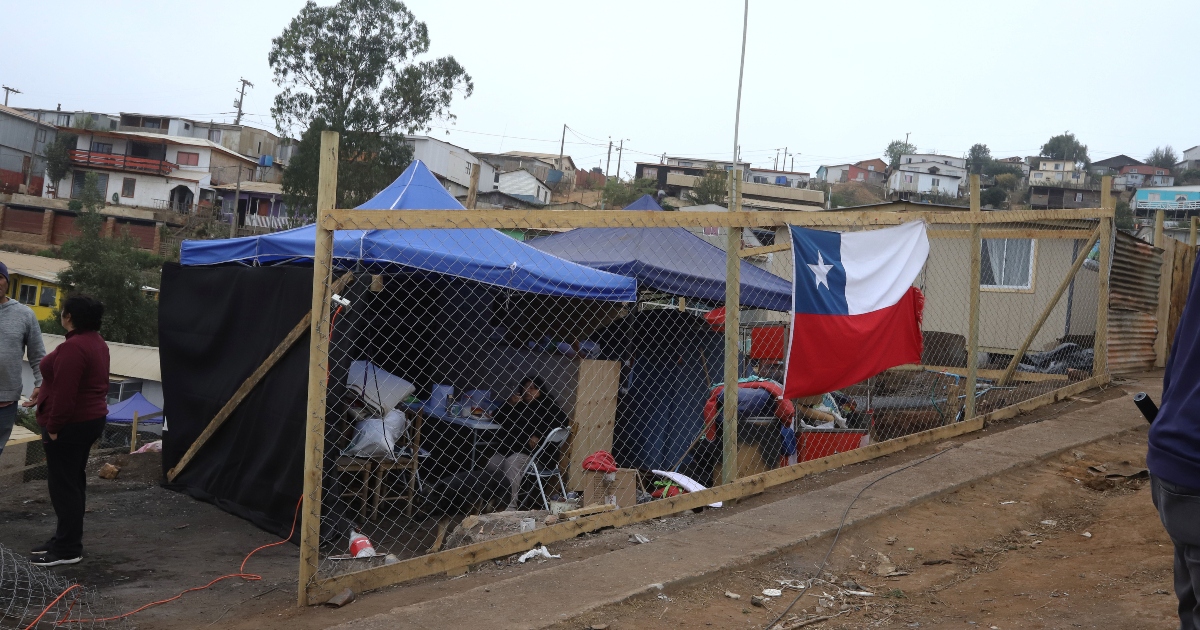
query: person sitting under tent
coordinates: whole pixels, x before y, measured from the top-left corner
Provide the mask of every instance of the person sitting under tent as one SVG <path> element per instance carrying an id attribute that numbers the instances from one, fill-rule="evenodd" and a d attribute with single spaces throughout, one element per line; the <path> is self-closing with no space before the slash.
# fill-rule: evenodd
<path id="1" fill-rule="evenodd" d="M 521 483 L 527 464 L 543 439 L 555 428 L 567 426 L 567 417 L 554 401 L 543 394 L 544 383 L 536 377 L 527 377 L 522 380 L 519 389 L 500 407 L 493 421 L 501 426 L 498 450 L 488 461 L 487 468 L 497 471 L 504 475 L 511 487 L 511 498 L 507 507 L 509 511 L 517 510 Z M 556 463 L 552 461 L 539 461 L 539 465 L 553 467 Z M 548 460 L 559 454 L 547 452 L 545 456 Z"/>

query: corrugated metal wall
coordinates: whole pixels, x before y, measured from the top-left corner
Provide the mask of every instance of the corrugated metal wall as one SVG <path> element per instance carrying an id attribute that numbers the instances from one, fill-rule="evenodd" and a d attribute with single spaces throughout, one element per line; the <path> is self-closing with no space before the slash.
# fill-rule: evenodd
<path id="1" fill-rule="evenodd" d="M 1108 362 L 1110 372 L 1116 374 L 1152 369 L 1156 358 L 1155 341 L 1158 332 L 1157 316 L 1162 259 L 1162 250 L 1122 232 L 1116 233 L 1110 284 L 1108 327 Z"/>

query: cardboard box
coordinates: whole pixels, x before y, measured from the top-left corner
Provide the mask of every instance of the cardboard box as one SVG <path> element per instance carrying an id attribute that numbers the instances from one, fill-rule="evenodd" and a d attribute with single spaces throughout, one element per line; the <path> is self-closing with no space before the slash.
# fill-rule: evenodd
<path id="1" fill-rule="evenodd" d="M 637 497 L 637 471 L 633 469 L 619 469 L 614 473 L 605 473 L 593 471 L 583 471 L 583 507 L 598 504 L 614 504 L 619 508 L 631 507 L 636 505 Z"/>

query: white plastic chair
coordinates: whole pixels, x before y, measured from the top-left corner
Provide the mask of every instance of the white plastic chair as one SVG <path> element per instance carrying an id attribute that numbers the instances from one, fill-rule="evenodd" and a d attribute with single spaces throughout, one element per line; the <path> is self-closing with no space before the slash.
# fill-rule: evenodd
<path id="1" fill-rule="evenodd" d="M 530 458 L 523 473 L 524 477 L 532 477 L 536 479 L 544 507 L 548 512 L 550 508 L 544 488 L 543 479 L 548 479 L 552 477 L 557 477 L 562 496 L 567 497 L 562 472 L 558 465 L 544 470 L 539 467 L 538 462 L 541 455 L 553 445 L 561 452 L 561 446 L 567 439 L 569 435 L 569 428 L 561 427 L 552 430 L 542 441 Z"/>

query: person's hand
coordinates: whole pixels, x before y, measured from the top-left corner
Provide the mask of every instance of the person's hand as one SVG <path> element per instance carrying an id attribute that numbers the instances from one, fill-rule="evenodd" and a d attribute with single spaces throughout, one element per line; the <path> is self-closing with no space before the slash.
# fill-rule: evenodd
<path id="1" fill-rule="evenodd" d="M 528 443 L 530 448 L 536 448 L 540 440 L 540 436 L 530 436 Z"/>
<path id="2" fill-rule="evenodd" d="M 48 435 L 52 441 L 53 441 L 57 440 L 58 434 L 56 433 L 48 433 Z"/>
<path id="3" fill-rule="evenodd" d="M 35 406 L 39 395 L 40 387 L 35 387 L 31 393 L 31 394 L 28 400 L 20 405 L 27 408 Z"/>

